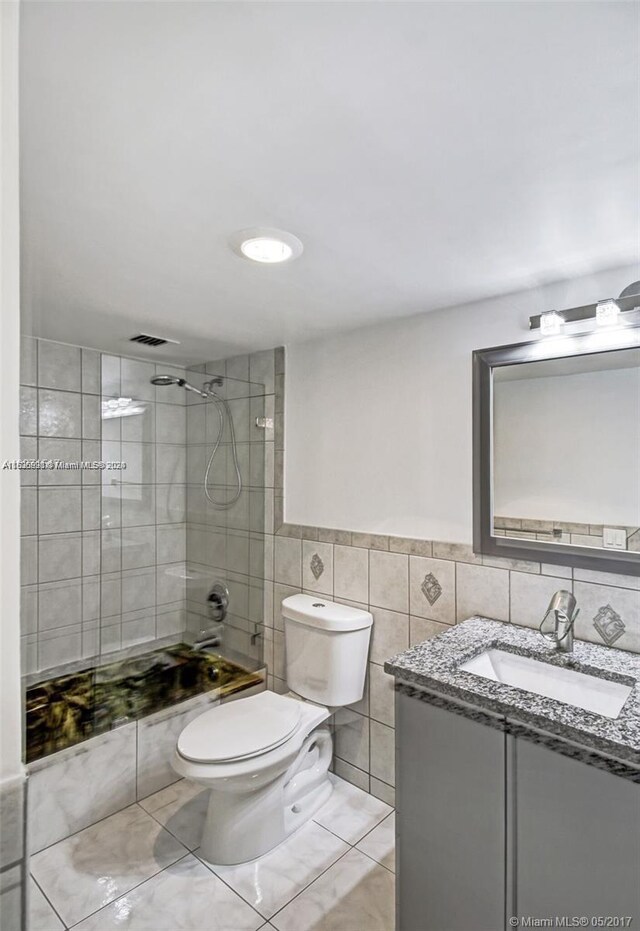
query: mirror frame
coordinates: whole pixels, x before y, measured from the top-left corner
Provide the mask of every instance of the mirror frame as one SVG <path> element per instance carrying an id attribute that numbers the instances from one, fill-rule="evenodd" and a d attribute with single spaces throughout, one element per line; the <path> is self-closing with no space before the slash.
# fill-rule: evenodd
<path id="1" fill-rule="evenodd" d="M 520 560 L 542 562 L 636 576 L 640 576 L 640 553 L 625 551 L 599 549 L 566 544 L 493 536 L 493 371 L 503 366 L 640 347 L 640 327 L 635 325 L 609 331 L 601 330 L 560 337 L 545 337 L 521 343 L 473 351 L 473 549 L 475 553 Z"/>

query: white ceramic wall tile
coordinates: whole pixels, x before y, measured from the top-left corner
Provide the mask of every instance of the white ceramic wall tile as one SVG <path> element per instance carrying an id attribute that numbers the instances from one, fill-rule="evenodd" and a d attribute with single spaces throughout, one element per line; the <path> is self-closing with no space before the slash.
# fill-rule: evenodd
<path id="1" fill-rule="evenodd" d="M 38 525 L 37 492 L 36 488 L 23 488 L 20 497 L 20 529 L 21 535 L 33 535 L 37 533 Z"/>
<path id="2" fill-rule="evenodd" d="M 175 782 L 180 778 L 171 765 L 171 760 L 178 736 L 188 723 L 213 706 L 210 697 L 203 695 L 188 703 L 190 707 L 176 714 L 175 708 L 141 719 L 138 724 L 137 767 L 137 799 L 145 798 Z"/>
<path id="3" fill-rule="evenodd" d="M 516 572 L 511 572 L 510 585 L 510 614 L 512 623 L 533 628 L 538 628 L 543 619 L 551 598 L 555 592 L 561 589 L 572 589 L 572 581 L 560 580 L 554 577 Z"/>
<path id="4" fill-rule="evenodd" d="M 0 870 L 21 859 L 25 852 L 24 834 L 23 827 L 26 783 L 23 777 L 6 778 L 0 786 L 0 821 L 2 828 L 0 835 Z"/>
<path id="5" fill-rule="evenodd" d="M 169 444 L 184 445 L 186 438 L 186 413 L 184 407 L 176 404 L 166 403 L 156 403 L 156 442 Z"/>
<path id="6" fill-rule="evenodd" d="M 40 582 L 77 578 L 81 576 L 81 534 L 55 534 L 39 538 L 38 553 L 38 574 Z"/>
<path id="7" fill-rule="evenodd" d="M 268 350 L 254 353 L 249 357 L 249 378 L 252 383 L 257 383 L 264 386 L 265 394 L 272 394 L 274 391 L 275 367 L 273 350 Z"/>
<path id="8" fill-rule="evenodd" d="M 38 347 L 38 382 L 41 387 L 61 389 L 78 393 L 81 389 L 81 348 L 40 339 Z"/>
<path id="9" fill-rule="evenodd" d="M 22 635 L 36 633 L 38 625 L 38 585 L 21 586 L 20 619 L 20 630 Z"/>
<path id="10" fill-rule="evenodd" d="M 334 716 L 335 729 L 334 734 L 335 755 L 362 770 L 369 771 L 369 719 L 348 709 L 339 709 Z"/>
<path id="11" fill-rule="evenodd" d="M 155 605 L 155 567 L 140 569 L 133 569 L 122 572 L 122 610 L 126 612 L 141 610 Z"/>
<path id="12" fill-rule="evenodd" d="M 56 754 L 52 762 L 45 759 L 30 766 L 28 815 L 30 846 L 32 853 L 39 851 L 132 803 L 135 799 L 136 759 L 136 724 L 132 723 L 116 729 L 89 742 Z"/>
<path id="13" fill-rule="evenodd" d="M 101 434 L 101 410 L 100 397 L 88 394 L 82 396 L 82 437 L 89 439 L 99 439 Z"/>
<path id="14" fill-rule="evenodd" d="M 390 786 L 374 777 L 371 777 L 370 782 L 370 793 L 375 797 L 383 801 L 391 807 L 395 807 L 395 791 L 394 787 Z"/>
<path id="15" fill-rule="evenodd" d="M 334 547 L 334 593 L 336 597 L 355 601 L 367 604 L 369 597 L 369 551 L 363 548 L 338 545 Z"/>
<path id="16" fill-rule="evenodd" d="M 122 570 L 156 566 L 156 526 L 142 526 L 140 527 L 123 528 L 121 532 L 122 560 Z"/>
<path id="17" fill-rule="evenodd" d="M 333 763 L 333 771 L 336 776 L 351 784 L 365 792 L 369 792 L 369 773 L 359 769 L 351 764 L 334 756 Z"/>
<path id="18" fill-rule="evenodd" d="M 71 438 L 78 438 L 82 436 L 81 394 L 77 393 L 45 389 L 38 389 L 38 432 L 40 436 Z"/>
<path id="19" fill-rule="evenodd" d="M 82 656 L 82 635 L 81 626 L 77 624 L 39 632 L 38 643 L 38 667 L 40 671 L 52 669 L 62 664 L 79 660 Z"/>
<path id="20" fill-rule="evenodd" d="M 370 730 L 370 770 L 372 776 L 381 780 L 390 785 L 395 785 L 395 733 L 394 729 L 371 719 Z"/>
<path id="21" fill-rule="evenodd" d="M 39 529 L 40 534 L 44 535 L 78 531 L 82 530 L 82 504 L 80 487 L 69 488 L 54 487 L 44 488 L 38 489 L 38 507 Z"/>
<path id="22" fill-rule="evenodd" d="M 292 586 L 301 586 L 302 578 L 301 562 L 302 558 L 302 540 L 284 537 L 275 537 L 275 581 Z"/>
<path id="23" fill-rule="evenodd" d="M 372 662 L 382 665 L 388 659 L 394 655 L 407 649 L 409 645 L 409 615 L 385 610 L 372 606 L 371 611 L 374 618 L 372 632 L 370 652 L 370 658 Z"/>
<path id="24" fill-rule="evenodd" d="M 79 462 L 82 458 L 94 459 L 94 456 L 83 457 L 81 440 L 60 438 L 45 438 L 41 437 L 38 442 L 38 457 L 42 460 L 58 460 L 64 463 L 72 463 Z M 91 473 L 73 469 L 46 469 L 38 472 L 38 482 L 40 486 L 80 485 L 83 480 L 87 480 Z M 99 480 L 100 472 L 92 474 Z"/>
<path id="25" fill-rule="evenodd" d="M 444 624 L 420 617 L 410 616 L 409 621 L 409 645 L 413 646 L 427 640 L 446 632 L 450 627 Z"/>
<path id="26" fill-rule="evenodd" d="M 20 436 L 20 458 L 33 461 L 37 460 L 38 456 L 38 442 L 36 437 Z M 38 472 L 34 469 L 25 468 L 21 470 L 20 477 L 22 487 L 29 486 L 35 486 L 38 482 Z"/>
<path id="27" fill-rule="evenodd" d="M 56 628 L 62 628 L 66 626 L 79 624 L 82 619 L 82 584 L 80 579 L 44 584 L 39 586 L 39 631 Z"/>
<path id="28" fill-rule="evenodd" d="M 22 866 L 18 865 L 0 872 L 0 920 L 3 929 L 20 929 L 24 928 L 23 919 L 23 875 Z"/>
<path id="29" fill-rule="evenodd" d="M 83 348 L 81 352 L 82 380 L 82 392 L 100 395 L 101 390 L 100 377 L 100 354 L 96 351 Z"/>
<path id="30" fill-rule="evenodd" d="M 371 718 L 389 726 L 393 727 L 395 718 L 395 704 L 394 677 L 387 674 L 382 666 L 370 662 L 369 667 L 369 713 Z"/>
<path id="31" fill-rule="evenodd" d="M 574 593 L 580 612 L 574 627 L 577 638 L 599 643 L 607 642 L 595 625 L 597 624 L 610 637 L 609 644 L 616 648 L 640 652 L 640 591 L 578 581 L 574 583 Z M 621 629 L 623 634 L 617 636 Z M 625 628 L 619 625 L 621 621 Z"/>
<path id="32" fill-rule="evenodd" d="M 121 397 L 121 361 L 120 357 L 106 354 L 101 354 L 101 395 L 108 397 Z"/>
<path id="33" fill-rule="evenodd" d="M 35 338 L 22 335 L 20 339 L 20 385 L 33 386 L 37 385 L 37 341 Z"/>
<path id="34" fill-rule="evenodd" d="M 445 560 L 411 556 L 409 560 L 410 564 L 410 610 L 412 615 L 423 617 L 449 624 L 455 623 L 455 563 Z"/>
<path id="35" fill-rule="evenodd" d="M 38 553 L 37 536 L 31 537 L 21 537 L 21 583 L 26 584 L 38 583 Z"/>
<path id="36" fill-rule="evenodd" d="M 19 427 L 21 435 L 36 435 L 38 431 L 38 396 L 37 389 L 30 387 L 20 387 L 20 408 Z"/>
<path id="37" fill-rule="evenodd" d="M 154 363 L 150 363 L 124 358 L 121 362 L 121 392 L 124 397 L 129 397 L 140 400 L 154 401 L 156 390 L 150 379 L 156 374 L 156 367 Z M 170 392 L 172 388 L 164 388 L 165 392 Z"/>
<path id="38" fill-rule="evenodd" d="M 372 549 L 369 554 L 369 604 L 407 614 L 409 609 L 409 564 L 408 555 L 385 552 Z"/>
<path id="39" fill-rule="evenodd" d="M 463 563 L 456 563 L 456 583 L 457 617 L 458 623 L 471 616 L 477 614 L 498 620 L 509 621 L 509 571 Z"/>

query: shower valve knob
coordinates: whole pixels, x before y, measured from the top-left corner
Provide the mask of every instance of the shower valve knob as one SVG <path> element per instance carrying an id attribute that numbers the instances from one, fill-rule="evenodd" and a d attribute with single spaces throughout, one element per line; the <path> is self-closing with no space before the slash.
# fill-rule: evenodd
<path id="1" fill-rule="evenodd" d="M 227 614 L 229 602 L 229 592 L 227 588 L 223 583 L 217 582 L 211 588 L 207 596 L 207 603 L 210 618 L 215 621 L 220 622 L 224 620 Z"/>

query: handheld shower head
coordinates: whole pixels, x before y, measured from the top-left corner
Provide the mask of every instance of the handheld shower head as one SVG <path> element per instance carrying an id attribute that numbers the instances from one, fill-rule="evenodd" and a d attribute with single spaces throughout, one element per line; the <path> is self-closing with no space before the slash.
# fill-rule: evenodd
<path id="1" fill-rule="evenodd" d="M 183 378 L 166 374 L 153 376 L 150 380 L 153 385 L 160 386 L 176 386 L 183 387 L 187 390 L 196 393 L 207 400 L 209 396 L 206 392 L 193 386 Z"/>
<path id="2" fill-rule="evenodd" d="M 156 375 L 149 380 L 153 385 L 164 386 L 176 385 L 181 386 L 185 381 L 175 376 L 167 375 Z"/>

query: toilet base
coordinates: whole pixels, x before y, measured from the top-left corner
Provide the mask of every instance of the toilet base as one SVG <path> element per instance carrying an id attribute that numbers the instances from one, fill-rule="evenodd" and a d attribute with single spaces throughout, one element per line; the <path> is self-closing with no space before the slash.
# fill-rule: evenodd
<path id="1" fill-rule="evenodd" d="M 208 808 L 199 855 L 206 861 L 215 865 L 229 865 L 241 863 L 258 858 L 281 843 L 311 817 L 330 798 L 332 787 L 328 773 L 332 752 L 331 736 L 327 728 L 319 728 L 307 737 L 296 758 L 286 771 L 273 782 L 254 791 L 234 792 L 211 789 Z"/>

